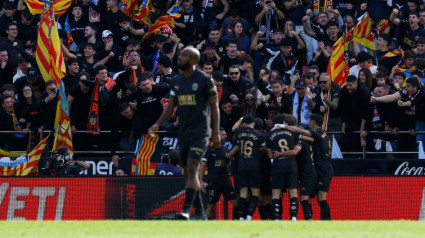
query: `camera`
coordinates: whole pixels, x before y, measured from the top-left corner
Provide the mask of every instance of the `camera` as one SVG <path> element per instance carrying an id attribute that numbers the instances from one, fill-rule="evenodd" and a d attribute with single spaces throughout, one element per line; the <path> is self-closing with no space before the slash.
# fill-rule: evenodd
<path id="1" fill-rule="evenodd" d="M 160 156 L 161 160 L 161 163 L 169 163 L 170 159 L 169 152 L 171 145 L 170 141 L 164 141 L 162 145 L 162 152 Z"/>
<path id="2" fill-rule="evenodd" d="M 76 175 L 80 172 L 76 170 L 75 170 L 74 166 L 69 165 L 73 163 L 68 163 L 73 161 L 73 157 L 72 154 L 70 155 L 67 147 L 61 147 L 57 149 L 57 150 L 49 152 L 48 155 L 50 157 L 47 163 L 45 168 L 43 168 L 44 172 L 45 175 L 64 176 L 71 176 Z"/>

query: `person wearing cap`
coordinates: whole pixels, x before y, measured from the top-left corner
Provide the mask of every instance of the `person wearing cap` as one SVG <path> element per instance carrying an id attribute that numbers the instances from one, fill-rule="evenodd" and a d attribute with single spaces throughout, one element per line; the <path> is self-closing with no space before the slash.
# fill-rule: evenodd
<path id="1" fill-rule="evenodd" d="M 95 51 L 97 52 L 95 56 L 98 60 L 101 60 L 107 57 L 113 53 L 113 55 L 105 64 L 109 71 L 115 73 L 121 71 L 123 68 L 121 60 L 124 53 L 124 52 L 123 48 L 122 48 L 114 42 L 114 37 L 113 33 L 109 30 L 104 30 L 102 33 L 102 40 L 104 44 L 104 48 L 103 48 L 98 52 L 99 51 Z"/>
<path id="2" fill-rule="evenodd" d="M 372 64 L 372 60 L 371 62 L 372 56 L 368 53 L 363 51 L 358 53 L 356 58 L 357 64 L 357 65 L 352 66 L 349 70 L 349 75 L 357 76 L 359 72 L 362 68 L 366 68 L 370 70 L 373 73 L 371 74 L 375 74 L 377 67 L 377 66 Z"/>
<path id="3" fill-rule="evenodd" d="M 45 89 L 45 82 L 42 77 L 38 75 L 38 71 L 35 67 L 32 67 L 28 68 L 26 76 L 17 79 L 14 84 L 15 88 L 18 93 L 18 100 L 23 99 L 23 95 L 22 93 L 23 87 L 27 84 L 31 85 L 33 88 L 36 96 L 39 97 Z"/>
<path id="4" fill-rule="evenodd" d="M 284 110 L 288 111 L 288 109 L 295 118 L 297 123 L 301 123 L 306 128 L 308 128 L 310 116 L 312 114 L 310 109 L 308 105 L 309 105 L 310 98 L 306 95 L 308 92 L 305 80 L 301 78 L 295 81 L 295 90 L 292 94 L 290 100 L 286 100 L 283 105 L 284 109 Z"/>
<path id="5" fill-rule="evenodd" d="M 157 71 L 154 77 L 155 79 L 155 83 L 165 83 L 170 84 L 172 79 L 176 74 L 172 69 L 171 67 L 172 65 L 171 59 L 167 56 L 165 55 L 161 55 L 163 56 L 159 56 L 157 60 Z"/>
<path id="6" fill-rule="evenodd" d="M 267 65 L 269 70 L 276 70 L 282 75 L 284 79 L 286 84 L 289 85 L 291 81 L 291 77 L 294 73 L 298 62 L 297 58 L 292 54 L 292 43 L 288 38 L 287 40 L 286 38 L 282 40 L 282 44 L 281 45 L 280 50 L 277 55 L 270 55 L 273 59 L 271 62 L 269 61 L 270 64 Z"/>
<path id="7" fill-rule="evenodd" d="M 412 136 L 416 136 L 416 141 L 422 141 L 423 146 L 425 142 L 425 134 L 416 134 L 415 130 L 416 131 L 425 131 L 425 94 L 420 85 L 419 78 L 413 77 L 406 80 L 406 87 L 390 95 L 379 97 L 372 96 L 369 100 L 373 103 L 388 103 L 397 101 L 398 106 L 404 109 L 403 118 L 400 123 L 399 130 L 410 130 Z M 399 146 L 398 146 L 400 150 L 407 149 L 408 151 L 414 149 L 415 141 L 410 139 L 410 141 L 408 136 L 403 140 L 399 137 Z M 407 145 L 405 140 L 409 141 L 409 145 Z"/>
<path id="8" fill-rule="evenodd" d="M 346 79 L 346 85 L 341 91 L 339 103 L 340 107 L 343 135 L 341 139 L 341 150 L 348 152 L 357 152 L 362 151 L 362 147 L 366 147 L 366 132 L 367 126 L 371 119 L 372 106 L 370 102 L 371 92 L 364 85 L 360 83 L 356 76 L 350 74 Z M 360 131 L 360 135 L 352 133 L 355 131 Z"/>

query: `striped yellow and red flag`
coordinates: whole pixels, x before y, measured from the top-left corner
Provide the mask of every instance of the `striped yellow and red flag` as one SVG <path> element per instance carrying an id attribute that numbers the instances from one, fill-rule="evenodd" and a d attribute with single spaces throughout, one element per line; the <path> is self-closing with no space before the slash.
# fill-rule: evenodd
<path id="1" fill-rule="evenodd" d="M 122 0 L 122 4 L 121 11 L 128 16 L 132 18 L 135 13 L 138 9 L 138 0 Z"/>
<path id="2" fill-rule="evenodd" d="M 401 50 L 395 50 L 393 51 L 387 52 L 386 54 L 381 57 L 382 58 L 388 58 L 392 57 L 403 56 L 404 54 L 405 53 Z"/>
<path id="3" fill-rule="evenodd" d="M 131 175 L 151 175 L 149 174 L 150 166 L 150 159 L 153 154 L 154 154 L 159 137 L 158 135 L 155 135 L 155 137 L 151 137 L 147 134 L 143 134 L 140 139 L 139 139 L 137 144 L 135 154 L 132 163 L 132 168 Z"/>
<path id="4" fill-rule="evenodd" d="M 155 12 L 155 8 L 152 3 L 151 0 L 144 0 L 141 5 L 138 12 L 134 14 L 133 19 L 134 20 L 142 24 L 146 25 L 150 25 L 149 21 L 149 17 L 152 12 Z"/>
<path id="5" fill-rule="evenodd" d="M 382 34 L 388 34 L 390 30 L 390 23 L 388 19 L 382 19 L 377 26 L 378 31 Z"/>
<path id="6" fill-rule="evenodd" d="M 165 15 L 158 18 L 152 26 L 151 25 L 148 31 L 143 37 L 141 41 L 143 41 L 147 39 L 151 35 L 155 33 L 160 31 L 162 27 L 166 26 L 173 27 L 174 29 L 175 25 L 174 20 L 175 18 L 179 18 L 181 15 L 177 13 L 176 14 L 170 15 Z"/>
<path id="7" fill-rule="evenodd" d="M 33 15 L 41 13 L 42 14 L 38 30 L 38 36 L 36 48 L 36 60 L 42 76 L 45 81 L 54 79 L 58 88 L 60 85 L 60 78 L 63 78 L 66 74 L 66 70 L 60 43 L 58 32 L 56 25 L 55 17 L 58 16 L 67 11 L 73 0 L 58 0 L 54 1 L 48 0 L 41 1 L 33 0 L 27 0 L 28 6 L 30 11 Z"/>
<path id="8" fill-rule="evenodd" d="M 16 153 L 10 152 L 0 149 L 0 176 L 17 176 L 38 175 L 38 169 L 40 158 L 46 146 L 49 137 L 45 137 L 29 154 L 23 155 Z M 10 157 L 15 157 L 14 159 L 10 159 Z"/>
<path id="9" fill-rule="evenodd" d="M 366 12 L 360 17 L 358 19 L 359 22 L 347 33 L 347 43 L 353 41 L 358 43 L 371 50 L 375 50 L 374 35 L 373 37 L 372 30 L 372 21 L 370 17 L 368 12 Z"/>
<path id="10" fill-rule="evenodd" d="M 333 81 L 341 86 L 345 85 L 345 80 L 349 73 L 349 70 L 348 59 L 346 59 L 346 54 L 345 50 L 346 46 L 345 37 L 343 36 L 338 39 L 338 40 L 332 47 L 333 51 L 328 64 L 327 72 L 330 76 Z"/>
<path id="11" fill-rule="evenodd" d="M 55 123 L 55 127 L 56 131 L 55 135 L 54 142 L 52 149 L 55 150 L 60 147 L 67 147 L 70 154 L 74 153 L 73 152 L 73 147 L 71 129 L 69 111 L 68 105 L 66 101 L 65 88 L 62 80 L 60 80 L 60 85 L 58 93 L 58 100 L 56 112 Z"/>

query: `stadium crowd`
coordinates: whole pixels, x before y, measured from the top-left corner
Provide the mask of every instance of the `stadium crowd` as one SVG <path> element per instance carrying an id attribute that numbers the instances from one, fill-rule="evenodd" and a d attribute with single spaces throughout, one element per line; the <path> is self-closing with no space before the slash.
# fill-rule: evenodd
<path id="1" fill-rule="evenodd" d="M 425 142 L 425 135 L 415 131 L 425 131 L 425 92 L 422 81 L 425 68 L 425 3 L 417 0 L 390 0 L 318 1 L 333 3 L 333 10 L 325 13 L 313 0 L 178 0 L 180 17 L 175 20 L 175 28 L 166 26 L 145 40 L 140 41 L 150 28 L 132 19 L 120 10 L 120 0 L 73 1 L 70 9 L 57 20 L 67 73 L 63 79 L 71 120 L 74 149 L 86 151 L 95 150 L 109 150 L 117 160 L 116 150 L 133 151 L 138 138 L 152 126 L 167 106 L 171 82 L 178 73 L 177 60 L 180 51 L 186 46 L 193 46 L 201 52 L 201 59 L 196 67 L 211 77 L 217 89 L 220 112 L 221 138 L 230 138 L 222 143 L 231 150 L 234 136 L 241 135 L 239 124 L 253 125 L 257 131 L 270 132 L 276 123 L 298 124 L 308 130 L 312 116 L 317 127 L 323 127 L 320 115 L 325 118 L 327 132 L 344 132 L 335 136 L 343 152 L 360 152 L 364 146 L 369 151 L 417 151 L 417 141 Z M 43 135 L 43 131 L 53 131 L 59 91 L 53 80 L 42 79 L 35 57 L 37 42 L 37 26 L 41 16 L 31 14 L 23 0 L 3 0 L 0 21 L 0 84 L 1 92 L 0 131 L 24 131 L 24 134 L 0 134 L 0 148 L 8 150 L 25 150 L 29 140 L 34 146 Z M 348 48 L 349 73 L 344 87 L 340 87 L 327 72 L 329 60 L 333 52 L 332 46 L 347 31 L 354 27 L 364 12 L 369 12 L 373 22 L 375 52 L 368 52 L 365 46 L 352 41 Z M 151 23 L 168 12 L 177 1 L 151 0 L 155 10 L 148 16 Z M 175 132 L 179 126 L 179 118 L 175 114 L 160 130 Z M 93 117 L 94 97 L 98 102 L 98 116 Z M 68 18 L 72 42 L 67 35 L 64 24 Z M 94 131 L 89 130 L 94 119 L 100 124 Z M 204 161 L 208 164 L 208 156 L 217 156 L 209 150 Z M 368 134 L 368 131 L 388 131 L 381 134 Z M 234 194 L 226 194 L 229 200 L 235 200 Z M 313 132 L 306 137 L 321 137 Z M 215 203 L 217 198 L 212 195 L 210 203 Z M 196 92 L 198 85 L 193 84 L 192 89 Z M 273 205 L 277 198 L 273 191 Z M 330 218 L 325 210 L 323 218 Z M 272 146 L 273 142 L 266 139 L 267 144 Z M 105 135 L 99 131 L 112 131 Z"/>

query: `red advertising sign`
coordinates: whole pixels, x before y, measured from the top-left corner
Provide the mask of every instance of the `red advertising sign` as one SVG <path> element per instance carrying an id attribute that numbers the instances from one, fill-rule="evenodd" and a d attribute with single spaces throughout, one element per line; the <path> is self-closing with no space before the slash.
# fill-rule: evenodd
<path id="1" fill-rule="evenodd" d="M 94 220 L 105 219 L 105 198 L 106 178 L 12 178 L 8 178 L 0 178 L 0 220 Z"/>
<path id="2" fill-rule="evenodd" d="M 0 220 L 90 220 L 113 219 L 158 219 L 167 217 L 174 212 L 180 211 L 184 197 L 184 183 L 183 178 L 169 177 L 126 177 L 56 178 L 2 177 L 0 181 Z M 343 177 L 333 177 L 328 198 L 333 220 L 395 220 L 399 219 L 416 220 L 425 220 L 425 177 Z M 287 194 L 284 194 L 283 209 L 283 220 L 289 220 Z M 313 203 L 313 220 L 320 220 L 320 208 L 315 200 Z M 224 219 L 222 199 L 217 205 L 217 219 Z M 229 201 L 228 216 L 231 220 L 232 207 Z M 301 205 L 297 219 L 302 220 L 303 216 Z M 255 218 L 259 219 L 257 211 Z"/>

